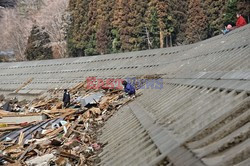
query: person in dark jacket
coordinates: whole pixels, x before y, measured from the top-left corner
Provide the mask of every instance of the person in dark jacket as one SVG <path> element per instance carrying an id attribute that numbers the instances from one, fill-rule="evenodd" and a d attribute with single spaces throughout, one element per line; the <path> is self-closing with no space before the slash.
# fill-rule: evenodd
<path id="1" fill-rule="evenodd" d="M 125 93 L 126 93 L 131 96 L 131 95 L 135 95 L 135 89 L 131 84 L 126 82 L 127 81 L 123 81 L 122 84 L 123 84 Z"/>
<path id="2" fill-rule="evenodd" d="M 67 90 L 66 88 L 64 91 L 63 100 L 64 104 L 64 108 L 68 108 L 70 104 L 70 95 L 68 91 Z"/>

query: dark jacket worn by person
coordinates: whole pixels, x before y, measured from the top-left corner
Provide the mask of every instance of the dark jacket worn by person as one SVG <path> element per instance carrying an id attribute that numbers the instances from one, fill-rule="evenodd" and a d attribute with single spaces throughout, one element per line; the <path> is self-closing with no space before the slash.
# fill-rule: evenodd
<path id="1" fill-rule="evenodd" d="M 128 84 L 124 85 L 124 91 L 130 95 L 134 95 L 135 93 L 135 89 L 130 83 L 126 83 Z"/>
<path id="2" fill-rule="evenodd" d="M 63 96 L 63 100 L 64 104 L 65 107 L 69 105 L 70 101 L 70 94 L 67 92 L 65 92 Z"/>

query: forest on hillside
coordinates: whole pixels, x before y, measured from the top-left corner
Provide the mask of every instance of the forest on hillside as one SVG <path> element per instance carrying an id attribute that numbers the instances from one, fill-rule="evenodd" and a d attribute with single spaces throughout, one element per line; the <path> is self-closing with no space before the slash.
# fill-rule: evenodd
<path id="1" fill-rule="evenodd" d="M 91 55 L 112 53 L 150 49 L 168 47 L 179 45 L 194 43 L 216 35 L 220 34 L 226 23 L 235 23 L 236 19 L 235 13 L 240 12 L 249 22 L 249 13 L 250 11 L 249 0 L 187 0 L 183 1 L 177 0 L 70 0 L 69 6 L 72 16 L 72 23 L 68 32 L 68 51 L 71 56 L 87 56 Z"/>
<path id="2" fill-rule="evenodd" d="M 250 0 L 145 0 L 47 0 L 0 0 L 0 39 L 0 50 L 13 50 L 18 60 L 31 60 L 57 58 L 98 55 L 124 52 L 178 46 L 179 45 L 190 44 L 221 34 L 221 30 L 229 23 L 234 24 L 236 20 L 236 12 L 241 13 L 249 23 L 250 11 Z"/>

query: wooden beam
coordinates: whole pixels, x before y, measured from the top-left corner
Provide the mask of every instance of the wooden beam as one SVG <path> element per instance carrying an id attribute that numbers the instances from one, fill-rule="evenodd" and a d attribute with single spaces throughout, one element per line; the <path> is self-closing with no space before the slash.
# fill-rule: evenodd
<path id="1" fill-rule="evenodd" d="M 34 78 L 32 78 L 27 81 L 14 91 L 16 93 L 18 93 L 20 90 L 31 82 L 32 82 Z"/>

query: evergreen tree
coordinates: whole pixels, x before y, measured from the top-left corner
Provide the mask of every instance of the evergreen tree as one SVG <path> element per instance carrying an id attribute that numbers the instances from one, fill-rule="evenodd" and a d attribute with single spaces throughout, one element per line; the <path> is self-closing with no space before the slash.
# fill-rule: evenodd
<path id="1" fill-rule="evenodd" d="M 120 51 L 123 51 L 130 50 L 129 40 L 130 36 L 128 29 L 132 27 L 128 27 L 128 20 L 129 18 L 127 14 L 128 13 L 130 12 L 129 4 L 129 0 L 117 0 L 114 12 L 113 25 L 115 29 L 119 34 L 120 35 L 116 35 L 117 37 L 119 36 L 119 39 L 115 39 L 120 41 L 120 45 L 121 45 Z"/>
<path id="2" fill-rule="evenodd" d="M 174 45 L 176 45 L 183 44 L 186 39 L 185 35 L 185 31 L 187 27 L 187 17 L 188 5 L 188 1 L 171 0 L 169 4 L 169 11 L 171 14 L 173 21 L 172 19 L 173 28 L 174 26 L 174 31 L 172 34 L 173 41 Z"/>
<path id="3" fill-rule="evenodd" d="M 236 4 L 235 0 L 192 0 L 184 1 L 172 0 L 168 1 L 164 0 L 70 0 L 69 9 L 71 13 L 72 22 L 67 35 L 68 49 L 70 56 L 86 56 L 100 54 L 114 53 L 128 51 L 132 51 L 162 47 L 182 44 L 183 42 L 192 43 L 199 41 L 218 34 L 223 25 L 224 21 L 229 20 L 235 22 L 235 8 L 244 11 L 243 6 L 247 6 L 244 0 L 238 0 L 241 2 Z M 249 10 L 246 11 L 243 15 L 249 13 Z M 203 8 L 207 9 L 204 12 Z"/>
<path id="4" fill-rule="evenodd" d="M 148 4 L 148 9 L 146 15 L 147 28 L 149 29 L 149 35 L 152 39 L 152 43 L 151 43 L 153 48 L 159 48 L 159 47 L 163 48 L 165 44 L 167 46 L 172 46 L 172 37 L 174 34 L 177 21 L 175 20 L 174 19 L 170 10 L 170 5 L 171 1 L 168 2 L 160 0 L 150 0 Z"/>
<path id="5" fill-rule="evenodd" d="M 126 10 L 128 13 L 129 9 L 128 4 L 128 0 L 116 0 L 115 3 L 114 10 L 114 14 L 112 22 L 113 29 L 112 30 L 112 39 L 113 37 L 112 48 L 113 52 L 121 52 L 122 50 L 122 48 L 126 43 L 125 39 L 127 38 L 127 34 L 126 34 L 124 29 L 127 25 L 127 22 L 128 18 L 126 15 Z"/>
<path id="6" fill-rule="evenodd" d="M 158 18 L 158 14 L 157 12 L 156 5 L 151 2 L 149 2 L 148 7 L 148 9 L 146 13 L 146 19 L 145 17 L 146 23 L 146 30 L 147 36 L 148 48 L 159 48 L 160 46 L 160 37 L 159 33 Z"/>
<path id="7" fill-rule="evenodd" d="M 98 0 L 97 3 L 97 19 L 96 24 L 97 30 L 96 37 L 96 47 L 97 51 L 99 54 L 103 54 L 110 53 L 112 48 L 111 30 L 112 30 L 111 24 L 113 16 L 113 8 L 115 0 Z"/>
<path id="8" fill-rule="evenodd" d="M 188 43 L 193 43 L 206 39 L 207 36 L 206 27 L 207 20 L 202 7 L 201 5 L 201 1 L 199 0 L 191 0 L 189 1 L 188 12 L 188 16 L 186 32 L 186 39 Z"/>
<path id="9" fill-rule="evenodd" d="M 85 13 L 88 13 L 90 0 L 70 0 L 69 3 L 69 9 L 71 13 L 71 16 L 72 20 L 71 25 L 68 30 L 67 36 L 68 36 L 67 40 L 68 50 L 69 55 L 73 57 L 82 56 L 84 56 L 87 43 L 88 43 L 87 38 L 88 40 L 88 34 L 86 33 L 88 28 L 88 15 Z"/>
<path id="10" fill-rule="evenodd" d="M 44 31 L 44 29 L 41 30 L 38 26 L 33 26 L 31 32 L 30 37 L 29 35 L 27 47 L 25 53 L 26 56 L 28 60 L 37 60 L 48 59 L 52 59 L 53 57 L 52 49 L 49 45 L 51 41 L 50 40 L 48 33 Z"/>
<path id="11" fill-rule="evenodd" d="M 97 55 L 96 44 L 96 33 L 97 29 L 96 25 L 97 17 L 97 0 L 91 0 L 89 4 L 88 18 L 88 22 L 86 30 L 86 35 L 84 45 L 85 50 L 84 51 L 84 55 L 86 56 Z"/>
<path id="12" fill-rule="evenodd" d="M 147 2 L 144 0 L 117 0 L 116 7 L 114 13 L 113 25 L 115 29 L 119 32 L 119 35 L 115 35 L 120 37 L 120 39 L 116 39 L 116 40 L 121 42 L 121 50 L 124 51 L 134 51 L 138 50 L 145 49 L 145 39 L 142 37 L 144 36 L 143 32 L 145 25 L 143 16 L 144 16 L 146 9 Z"/>
<path id="13" fill-rule="evenodd" d="M 160 36 L 160 48 L 163 48 L 164 46 L 164 39 L 167 32 L 166 33 L 167 25 L 166 23 L 167 19 L 167 12 L 168 14 L 167 6 L 166 2 L 161 0 L 157 0 L 156 3 L 156 7 L 158 15 L 159 30 Z"/>
<path id="14" fill-rule="evenodd" d="M 238 0 L 228 0 L 226 6 L 226 13 L 224 19 L 224 21 L 225 25 L 230 24 L 235 25 L 236 20 L 237 18 L 236 19 L 237 8 L 237 4 Z"/>
<path id="15" fill-rule="evenodd" d="M 221 33 L 221 29 L 224 28 L 224 15 L 226 7 L 226 1 L 228 0 L 207 0 L 205 1 L 204 2 L 204 7 L 207 18 L 208 38 L 209 37 L 211 37 L 217 35 Z"/>
<path id="16" fill-rule="evenodd" d="M 119 33 L 117 29 L 112 29 L 111 31 L 112 45 L 112 51 L 110 52 L 115 53 L 121 52 L 121 44 L 120 37 Z"/>
<path id="17" fill-rule="evenodd" d="M 109 30 L 108 23 L 105 21 L 104 21 L 100 23 L 98 27 L 96 35 L 97 35 L 97 39 L 96 48 L 98 52 L 98 53 L 102 54 L 106 54 L 109 53 L 109 47 L 110 43 Z"/>
<path id="18" fill-rule="evenodd" d="M 147 0 L 131 0 L 130 3 L 130 11 L 128 14 L 129 19 L 128 20 L 128 25 L 129 27 L 127 29 L 130 35 L 129 41 L 128 45 L 129 44 L 131 48 L 128 47 L 127 50 L 137 51 L 146 49 L 145 44 L 146 46 L 145 34 L 144 30 L 145 26 L 144 16 L 146 11 L 147 5 Z"/>

